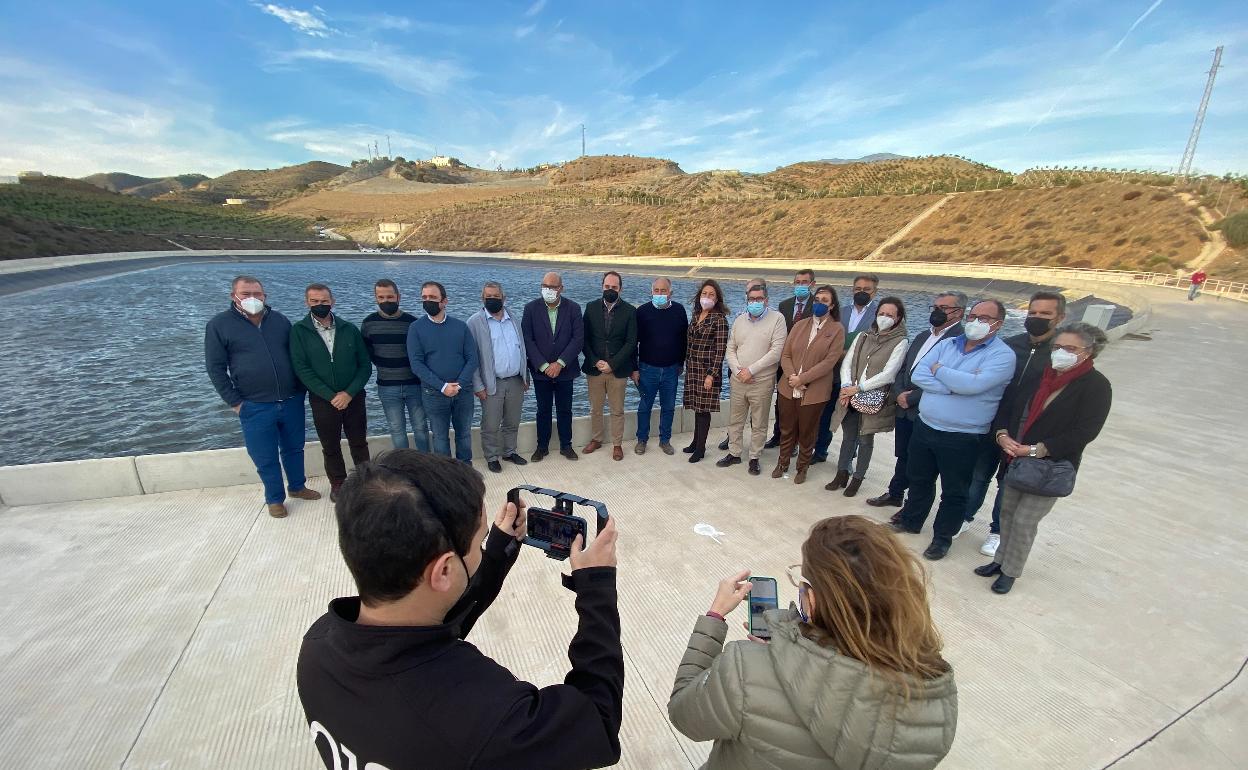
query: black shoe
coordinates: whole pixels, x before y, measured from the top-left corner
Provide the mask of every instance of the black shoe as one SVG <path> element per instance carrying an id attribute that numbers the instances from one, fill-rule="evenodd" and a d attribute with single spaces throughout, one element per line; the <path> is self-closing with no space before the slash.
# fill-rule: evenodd
<path id="1" fill-rule="evenodd" d="M 995 593 L 1000 594 L 1005 594 L 1010 592 L 1016 579 L 1003 574 L 999 574 L 990 589 Z"/>
<path id="2" fill-rule="evenodd" d="M 569 446 L 570 447 L 561 448 L 560 453 L 563 457 L 573 461 L 579 460 L 579 456 L 573 448 Z"/>
<path id="3" fill-rule="evenodd" d="M 855 476 L 850 478 L 849 482 L 842 494 L 847 497 L 854 497 L 859 491 L 863 479 L 862 479 Z"/>
<path id="4" fill-rule="evenodd" d="M 748 466 L 748 473 L 751 475 L 761 475 L 761 470 L 760 463 L 758 459 L 750 459 Z"/>
<path id="5" fill-rule="evenodd" d="M 843 488 L 849 483 L 849 472 L 840 469 L 835 475 L 833 480 L 825 485 L 825 490 L 832 491 Z"/>
<path id="6" fill-rule="evenodd" d="M 892 497 L 887 492 L 877 497 L 866 500 L 867 504 L 874 507 L 883 507 L 888 506 L 899 507 L 903 504 L 901 499 Z"/>
<path id="7" fill-rule="evenodd" d="M 740 464 L 742 461 L 739 456 L 727 455 L 715 463 L 717 467 L 725 468 L 733 465 Z"/>
<path id="8" fill-rule="evenodd" d="M 516 452 L 514 452 L 509 455 L 502 457 L 502 460 L 510 462 L 518 466 L 522 466 L 528 464 L 526 460 Z"/>
<path id="9" fill-rule="evenodd" d="M 730 442 L 728 438 L 725 438 L 719 445 L 719 451 L 727 451 L 729 448 Z"/>
<path id="10" fill-rule="evenodd" d="M 994 561 L 994 562 L 978 567 L 973 570 L 976 575 L 983 577 L 990 577 L 1001 574 L 1001 565 Z"/>
<path id="11" fill-rule="evenodd" d="M 542 461 L 549 453 L 547 448 L 538 448 L 533 454 L 530 459 L 531 462 L 536 463 Z"/>
<path id="12" fill-rule="evenodd" d="M 682 448 L 682 452 L 687 454 L 691 454 L 695 452 L 695 448 L 694 443 Z"/>
<path id="13" fill-rule="evenodd" d="M 695 450 L 690 447 L 690 456 L 688 460 L 689 463 L 695 463 L 699 462 L 704 459 L 705 455 L 704 451 L 700 450 Z"/>
<path id="14" fill-rule="evenodd" d="M 948 554 L 949 546 L 935 542 L 932 542 L 923 553 L 924 558 L 934 561 L 943 559 Z"/>
<path id="15" fill-rule="evenodd" d="M 917 529 L 911 527 L 899 518 L 895 520 L 890 520 L 889 525 L 894 531 L 901 533 L 914 534 L 918 534 L 921 532 L 921 528 Z"/>
<path id="16" fill-rule="evenodd" d="M 812 455 L 811 464 L 816 464 L 825 463 L 827 460 L 827 456 Z"/>
<path id="17" fill-rule="evenodd" d="M 490 471 L 496 473 L 502 473 L 502 468 L 501 463 L 497 460 L 491 460 L 487 462 L 487 466 Z"/>
<path id="18" fill-rule="evenodd" d="M 774 435 L 765 443 L 764 448 L 770 449 L 779 447 L 781 441 L 779 435 Z"/>

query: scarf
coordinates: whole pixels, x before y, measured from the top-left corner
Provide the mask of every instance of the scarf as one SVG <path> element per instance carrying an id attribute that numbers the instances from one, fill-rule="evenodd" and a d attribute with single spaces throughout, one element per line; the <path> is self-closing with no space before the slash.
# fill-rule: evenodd
<path id="1" fill-rule="evenodd" d="M 1036 391 L 1029 405 L 1025 421 L 1018 435 L 1018 440 L 1022 441 L 1030 428 L 1037 420 L 1049 399 L 1053 394 L 1089 372 L 1093 369 L 1093 359 L 1089 358 L 1064 372 L 1059 372 L 1050 365 L 1046 366 Z"/>

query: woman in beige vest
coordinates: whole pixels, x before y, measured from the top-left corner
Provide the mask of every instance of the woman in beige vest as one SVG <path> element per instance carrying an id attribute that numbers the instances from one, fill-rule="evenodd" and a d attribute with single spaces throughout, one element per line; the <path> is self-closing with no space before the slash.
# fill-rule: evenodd
<path id="1" fill-rule="evenodd" d="M 841 372 L 842 387 L 832 422 L 833 429 L 841 425 L 842 439 L 837 475 L 825 487 L 829 492 L 845 486 L 844 496 L 851 497 L 856 495 L 868 469 L 873 452 L 874 434 L 894 430 L 896 398 L 890 389 L 900 370 L 908 347 L 903 300 L 896 297 L 888 297 L 880 301 L 876 318 L 869 331 L 857 335 L 843 361 Z M 873 415 L 860 411 L 850 402 L 856 393 L 884 390 L 882 408 Z M 853 465 L 855 449 L 857 453 L 857 466 Z"/>
<path id="2" fill-rule="evenodd" d="M 804 483 L 817 438 L 819 420 L 825 404 L 831 399 L 836 366 L 844 353 L 845 328 L 840 321 L 839 307 L 834 289 L 827 284 L 815 290 L 811 315 L 795 323 L 789 333 L 782 352 L 781 369 L 786 375 L 777 384 L 781 438 L 780 453 L 776 468 L 772 472 L 772 478 L 781 478 L 787 471 L 795 442 L 800 447 L 794 484 Z"/>

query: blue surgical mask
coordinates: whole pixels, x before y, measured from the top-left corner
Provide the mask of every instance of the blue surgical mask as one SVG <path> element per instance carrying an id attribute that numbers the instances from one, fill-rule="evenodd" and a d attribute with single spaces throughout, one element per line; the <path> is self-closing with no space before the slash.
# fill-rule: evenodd
<path id="1" fill-rule="evenodd" d="M 652 297 L 652 304 L 657 308 L 665 308 L 669 303 L 669 299 L 668 295 L 660 294 L 654 294 Z"/>
<path id="2" fill-rule="evenodd" d="M 811 311 L 815 317 L 824 317 L 829 311 L 829 306 L 828 304 L 816 301 L 812 304 Z"/>
<path id="3" fill-rule="evenodd" d="M 798 588 L 798 598 L 796 604 L 796 610 L 800 620 L 804 623 L 810 623 L 810 619 L 809 614 L 804 605 L 803 601 L 806 596 L 807 590 L 806 586 L 803 585 Z"/>
<path id="4" fill-rule="evenodd" d="M 809 296 L 810 290 L 808 285 L 796 285 L 794 288 L 794 295 L 797 299 L 804 300 Z"/>
<path id="5" fill-rule="evenodd" d="M 762 315 L 765 309 L 765 303 L 761 301 L 752 301 L 747 303 L 747 310 L 750 315 L 754 317 L 758 317 Z"/>

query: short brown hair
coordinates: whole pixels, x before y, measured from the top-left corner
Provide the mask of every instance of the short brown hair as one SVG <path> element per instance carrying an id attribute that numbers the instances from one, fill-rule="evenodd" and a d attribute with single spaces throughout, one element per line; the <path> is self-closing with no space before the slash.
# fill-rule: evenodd
<path id="1" fill-rule="evenodd" d="M 333 296 L 332 291 L 328 285 L 321 283 L 310 283 L 305 289 L 305 298 L 308 293 L 314 290 L 319 291 L 324 291 L 330 294 L 331 300 Z"/>
<path id="2" fill-rule="evenodd" d="M 383 278 L 376 281 L 375 288 L 388 288 L 392 290 L 397 294 L 400 293 L 396 283 L 392 280 L 387 278 Z"/>

